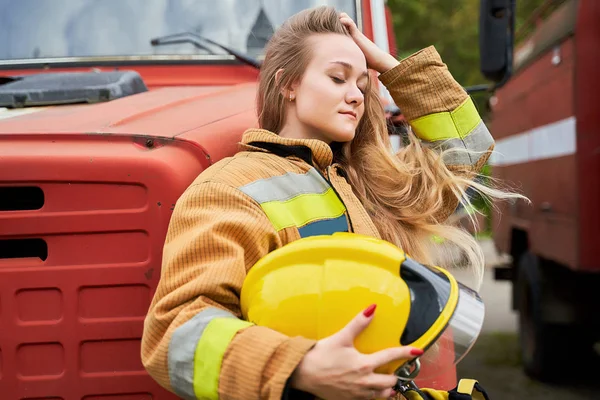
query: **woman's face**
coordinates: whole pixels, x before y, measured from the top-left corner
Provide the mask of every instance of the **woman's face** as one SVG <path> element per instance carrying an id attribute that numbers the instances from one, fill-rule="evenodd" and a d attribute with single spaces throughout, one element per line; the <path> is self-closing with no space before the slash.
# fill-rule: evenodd
<path id="1" fill-rule="evenodd" d="M 329 143 L 351 141 L 354 137 L 356 128 L 364 113 L 364 94 L 368 84 L 367 64 L 363 53 L 350 37 L 337 34 L 321 34 L 309 38 L 312 56 L 301 80 L 291 87 L 294 101 L 290 102 L 287 112 L 286 124 L 293 131 L 292 136 L 319 139 Z"/>

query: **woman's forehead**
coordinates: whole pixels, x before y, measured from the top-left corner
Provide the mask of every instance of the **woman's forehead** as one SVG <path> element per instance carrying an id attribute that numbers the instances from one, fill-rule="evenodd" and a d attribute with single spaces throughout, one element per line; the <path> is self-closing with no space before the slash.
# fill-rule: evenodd
<path id="1" fill-rule="evenodd" d="M 343 68 L 351 67 L 354 72 L 363 73 L 366 69 L 366 60 L 364 55 L 360 49 L 350 37 L 337 34 L 315 35 L 308 43 L 312 51 L 313 63 L 323 67 L 336 66 Z"/>

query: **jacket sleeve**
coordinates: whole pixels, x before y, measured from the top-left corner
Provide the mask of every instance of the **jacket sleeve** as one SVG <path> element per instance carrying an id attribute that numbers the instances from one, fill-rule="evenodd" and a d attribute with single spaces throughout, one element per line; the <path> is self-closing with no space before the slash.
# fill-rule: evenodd
<path id="1" fill-rule="evenodd" d="M 185 399 L 280 399 L 288 379 L 306 352 L 314 345 L 314 341 L 299 337 L 291 338 L 267 328 L 254 325 L 241 319 L 239 296 L 247 270 L 260 258 L 281 245 L 278 235 L 260 207 L 240 191 L 221 183 L 208 182 L 190 186 L 178 201 L 171 219 L 165 243 L 161 277 L 145 321 L 142 343 L 142 361 L 149 374 L 162 386 Z"/>
<path id="2" fill-rule="evenodd" d="M 387 88 L 416 135 L 425 146 L 440 150 L 454 150 L 444 154 L 444 162 L 452 172 L 470 178 L 484 166 L 494 147 L 494 140 L 479 114 L 471 98 L 451 74 L 434 47 L 430 46 L 404 59 L 395 67 L 380 75 L 379 79 Z M 448 192 L 448 206 L 442 219 L 450 215 L 458 204 L 458 200 Z"/>

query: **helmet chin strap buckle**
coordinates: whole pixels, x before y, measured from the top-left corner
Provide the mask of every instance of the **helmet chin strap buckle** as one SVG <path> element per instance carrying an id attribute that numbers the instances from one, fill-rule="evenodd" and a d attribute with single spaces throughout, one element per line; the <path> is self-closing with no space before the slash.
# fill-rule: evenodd
<path id="1" fill-rule="evenodd" d="M 397 376 L 398 380 L 394 388 L 398 392 L 402 394 L 409 390 L 413 390 L 418 389 L 413 381 L 419 373 L 421 364 L 418 358 L 416 358 L 406 363 L 397 369 L 394 374 Z"/>
<path id="2" fill-rule="evenodd" d="M 421 364 L 418 358 L 416 358 L 404 364 L 395 371 L 395 374 L 398 378 L 398 380 L 406 382 L 414 380 L 420 371 Z"/>

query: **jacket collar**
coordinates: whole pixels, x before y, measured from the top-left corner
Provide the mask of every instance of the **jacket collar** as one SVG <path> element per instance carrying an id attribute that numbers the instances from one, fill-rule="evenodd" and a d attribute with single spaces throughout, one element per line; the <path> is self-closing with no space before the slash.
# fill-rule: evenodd
<path id="1" fill-rule="evenodd" d="M 312 165 L 324 170 L 332 164 L 333 158 L 333 153 L 331 147 L 326 143 L 317 139 L 299 139 L 283 138 L 276 134 L 270 131 L 262 129 L 247 129 L 242 138 L 241 149 L 249 151 L 267 151 L 282 156 L 295 156 L 300 158 Z"/>

